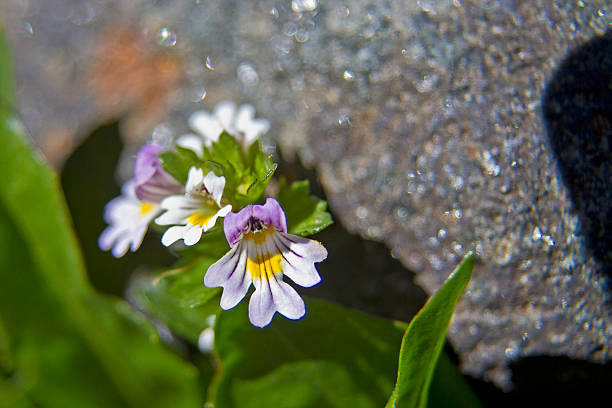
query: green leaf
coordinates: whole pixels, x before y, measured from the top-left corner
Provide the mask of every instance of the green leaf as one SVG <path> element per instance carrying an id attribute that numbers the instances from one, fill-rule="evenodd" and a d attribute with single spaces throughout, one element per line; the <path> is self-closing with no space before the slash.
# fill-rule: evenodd
<path id="1" fill-rule="evenodd" d="M 175 150 L 162 152 L 160 157 L 164 170 L 181 183 L 186 184 L 190 168 L 193 166 L 203 169 L 205 173 L 216 170 L 215 173 L 220 172 L 218 165 L 211 163 L 205 163 L 198 157 L 196 153 L 189 149 L 176 145 Z"/>
<path id="2" fill-rule="evenodd" d="M 265 376 L 250 380 L 237 380 L 232 388 L 232 395 L 240 396 L 236 401 L 236 408 L 296 408 L 331 407 L 344 408 L 348 406 L 352 408 L 366 408 L 372 406 L 367 390 L 361 389 L 352 379 L 352 375 L 345 366 L 330 361 L 304 361 L 281 365 L 278 369 Z"/>
<path id="3" fill-rule="evenodd" d="M 241 146 L 234 137 L 225 131 L 223 131 L 219 137 L 218 141 L 212 143 L 212 154 L 211 159 L 219 163 L 226 168 L 232 170 L 239 178 L 246 169 L 246 165 Z"/>
<path id="4" fill-rule="evenodd" d="M 223 231 L 219 228 L 203 235 L 199 243 L 192 247 L 185 248 L 181 251 L 184 256 L 180 262 L 172 268 L 159 274 L 155 281 L 160 283 L 158 290 L 164 290 L 178 301 L 179 305 L 184 308 L 195 308 L 207 303 L 221 292 L 219 288 L 208 288 L 203 285 L 203 278 L 208 268 L 229 250 Z"/>
<path id="5" fill-rule="evenodd" d="M 319 300 L 307 299 L 307 315 L 299 321 L 291 321 L 277 315 L 269 326 L 264 329 L 255 328 L 248 321 L 247 302 L 243 302 L 234 309 L 220 312 L 215 331 L 215 345 L 221 364 L 216 381 L 211 387 L 209 398 L 220 408 L 241 407 L 278 406 L 273 403 L 283 398 L 283 406 L 292 407 L 310 406 L 303 401 L 306 395 L 319 407 L 379 407 L 383 405 L 392 389 L 397 366 L 397 355 L 403 330 L 390 321 L 347 309 Z M 279 395 L 273 395 L 275 383 L 283 392 Z"/>
<path id="6" fill-rule="evenodd" d="M 273 160 L 271 155 L 266 154 L 263 148 L 262 141 L 258 140 L 253 143 L 249 149 L 247 161 L 249 167 L 249 171 L 243 175 L 239 183 L 234 200 L 238 208 L 242 208 L 246 205 L 256 203 L 260 201 L 268 184 L 278 165 Z"/>
<path id="7" fill-rule="evenodd" d="M 164 323 L 175 333 L 197 345 L 199 336 L 204 329 L 208 327 L 207 320 L 211 315 L 215 315 L 220 311 L 219 302 L 219 290 L 210 290 L 211 295 L 207 301 L 201 300 L 197 307 L 185 308 L 175 296 L 170 295 L 165 280 L 153 280 L 145 278 L 131 288 L 137 296 L 137 301 L 145 310 Z"/>
<path id="8" fill-rule="evenodd" d="M 404 335 L 400 352 L 397 382 L 386 407 L 413 408 L 427 408 L 427 403 L 429 388 L 444 341 L 449 324 L 457 302 L 471 278 L 474 262 L 474 254 L 469 254 L 463 260 L 438 291 L 426 304 L 411 322 Z"/>
<path id="9" fill-rule="evenodd" d="M 111 406 L 188 407 L 201 405 L 195 368 L 181 360 L 160 343 L 152 327 L 125 302 L 102 297 L 93 291 L 85 276 L 83 264 L 57 184 L 56 178 L 46 166 L 33 156 L 17 123 L 6 111 L 0 110 L 0 168 L 4 181 L 0 185 L 0 300 L 0 316 L 10 349 L 12 368 L 9 387 L 0 386 L 0 400 L 5 400 L 5 388 L 22 406 L 65 407 L 106 407 Z M 0 39 L 0 55 L 5 55 L 4 41 Z M 1 76 L 0 84 L 11 80 Z M 0 76 L 11 70 L 1 69 Z"/>
<path id="10" fill-rule="evenodd" d="M 324 229 L 333 223 L 333 221 L 330 213 L 326 211 L 327 207 L 327 203 L 309 194 L 309 184 L 308 180 L 298 181 L 294 182 L 288 187 L 285 181 L 281 180 L 277 198 L 286 213 L 289 232 L 293 234 L 305 236 L 314 234 Z"/>

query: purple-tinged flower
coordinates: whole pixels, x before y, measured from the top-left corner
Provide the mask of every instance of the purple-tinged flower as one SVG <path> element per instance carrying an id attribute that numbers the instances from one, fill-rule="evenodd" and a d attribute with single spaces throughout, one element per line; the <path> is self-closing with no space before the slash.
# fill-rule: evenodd
<path id="1" fill-rule="evenodd" d="M 287 276 L 295 283 L 304 287 L 311 287 L 320 282 L 320 277 L 314 264 L 327 258 L 327 250 L 319 242 L 287 233 L 286 217 L 278 202 L 269 197 L 264 205 L 249 205 L 237 213 L 229 213 L 224 220 L 224 230 L 227 241 L 231 247 L 230 251 L 208 269 L 204 278 L 204 284 L 208 287 L 224 287 L 220 305 L 224 310 L 231 309 L 243 300 L 252 282 L 255 290 L 249 301 L 249 319 L 255 327 L 264 327 L 270 323 L 274 314 L 278 312 L 288 318 L 295 320 L 302 318 L 306 312 L 304 302 L 295 290 L 283 280 L 283 275 Z"/>
<path id="2" fill-rule="evenodd" d="M 141 244 L 150 222 L 161 212 L 161 208 L 157 203 L 142 201 L 137 198 L 134 191 L 135 184 L 134 180 L 129 180 L 122 186 L 122 195 L 110 201 L 105 208 L 104 218 L 106 222 L 110 224 L 99 237 L 98 244 L 101 249 L 106 251 L 112 248 L 112 255 L 118 258 L 123 256 L 129 249 L 133 252 L 137 250 Z"/>
<path id="3" fill-rule="evenodd" d="M 185 245 L 194 245 L 199 241 L 203 233 L 213 228 L 218 218 L 226 216 L 231 210 L 231 205 L 222 206 L 221 200 L 226 178 L 217 176 L 211 171 L 205 177 L 202 170 L 191 166 L 184 195 L 175 195 L 165 198 L 160 206 L 167 211 L 154 221 L 159 225 L 175 225 L 167 230 L 162 237 L 162 244 L 168 246 L 180 239 L 184 240 Z"/>
<path id="4" fill-rule="evenodd" d="M 159 203 L 165 198 L 169 196 L 183 193 L 184 189 L 183 185 L 177 181 L 163 169 L 159 156 L 162 150 L 161 146 L 153 144 L 147 144 L 140 148 L 137 154 L 134 171 L 135 193 L 139 200 L 148 202 Z"/>
<path id="5" fill-rule="evenodd" d="M 182 136 L 177 139 L 177 144 L 195 151 L 198 155 L 202 154 L 203 146 L 211 146 L 213 142 L 218 141 L 220 134 L 224 130 L 236 137 L 239 142 L 243 145 L 246 150 L 259 136 L 267 132 L 270 125 L 268 120 L 254 117 L 255 110 L 253 106 L 249 104 L 242 105 L 237 109 L 235 104 L 230 101 L 222 101 L 217 104 L 212 113 L 202 110 L 194 112 L 189 118 L 189 125 L 197 134 L 190 133 Z"/>

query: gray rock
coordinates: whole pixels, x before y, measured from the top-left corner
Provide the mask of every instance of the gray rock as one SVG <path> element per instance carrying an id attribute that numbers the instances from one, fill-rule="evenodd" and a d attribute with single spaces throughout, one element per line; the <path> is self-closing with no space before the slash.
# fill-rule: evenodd
<path id="1" fill-rule="evenodd" d="M 200 107 L 202 91 L 206 90 L 205 109 L 226 98 L 248 101 L 273 122 L 272 135 L 288 159 L 298 152 L 302 161 L 318 170 L 334 211 L 350 230 L 386 243 L 429 293 L 434 292 L 467 250 L 475 250 L 481 258 L 473 279 L 459 306 L 450 330 L 450 338 L 460 357 L 463 371 L 511 388 L 508 362 L 530 355 L 561 355 L 598 362 L 610 360 L 612 322 L 607 283 L 610 266 L 610 234 L 606 232 L 610 213 L 610 115 L 606 116 L 610 85 L 590 85 L 603 91 L 593 100 L 591 91 L 579 91 L 579 83 L 598 63 L 607 64 L 605 55 L 573 71 L 575 79 L 559 79 L 547 95 L 546 88 L 571 52 L 610 28 L 610 5 L 603 0 L 589 2 L 432 0 L 406 1 L 273 1 L 241 2 L 213 1 L 204 3 L 185 1 L 119 7 L 120 2 L 110 2 L 98 19 L 78 25 L 45 24 L 45 15 L 12 10 L 11 21 L 41 21 L 31 49 L 47 53 L 28 51 L 29 31 L 18 27 L 9 32 L 18 52 L 19 71 L 32 73 L 27 87 L 21 79 L 22 114 L 37 138 L 44 130 L 45 118 L 72 118 L 82 112 L 78 123 L 94 124 L 96 115 L 86 87 L 58 98 L 44 79 L 45 59 L 61 46 L 69 60 L 64 88 L 87 73 L 84 67 L 91 36 L 115 20 L 136 21 L 149 40 L 184 61 L 187 85 L 171 104 L 176 114 L 170 124 L 180 134 L 186 114 Z M 576 94 L 588 104 L 601 103 L 604 108 L 584 111 Z M 76 29 L 86 41 L 70 36 L 68 43 L 58 40 Z M 582 145 L 582 135 L 593 136 Z M 586 179 L 578 177 L 586 169 Z"/>

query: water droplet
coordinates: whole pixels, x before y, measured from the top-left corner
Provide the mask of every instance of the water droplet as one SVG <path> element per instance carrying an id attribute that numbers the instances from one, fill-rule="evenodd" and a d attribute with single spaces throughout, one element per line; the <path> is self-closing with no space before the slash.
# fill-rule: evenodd
<path id="1" fill-rule="evenodd" d="M 307 42 L 309 40 L 310 36 L 309 32 L 305 29 L 303 28 L 299 28 L 294 35 L 294 36 L 296 40 L 297 41 L 301 43 Z"/>
<path id="2" fill-rule="evenodd" d="M 345 70 L 343 74 L 343 78 L 347 81 L 351 81 L 354 80 L 355 76 L 354 72 L 348 69 L 346 70 Z"/>
<path id="3" fill-rule="evenodd" d="M 431 13 L 435 15 L 436 11 L 433 7 L 433 3 L 435 3 L 431 0 L 418 0 L 417 3 L 421 9 L 424 13 Z"/>
<path id="4" fill-rule="evenodd" d="M 283 28 L 283 33 L 287 36 L 294 36 L 297 31 L 298 28 L 296 23 L 291 21 L 290 21 L 286 23 Z"/>
<path id="5" fill-rule="evenodd" d="M 463 214 L 461 209 L 457 208 L 453 209 L 453 214 L 457 219 L 461 219 Z"/>
<path id="6" fill-rule="evenodd" d="M 536 226 L 533 231 L 532 234 L 532 239 L 533 241 L 537 241 L 541 239 L 542 237 L 542 233 L 541 229 L 537 226 Z"/>
<path id="7" fill-rule="evenodd" d="M 509 359 L 513 359 L 517 357 L 518 353 L 518 352 L 515 348 L 509 347 L 507 347 L 504 352 L 506 357 Z"/>
<path id="8" fill-rule="evenodd" d="M 338 126 L 341 127 L 348 127 L 352 125 L 351 119 L 349 115 L 343 113 L 342 115 L 341 113 L 338 119 Z"/>
<path id="9" fill-rule="evenodd" d="M 432 92 L 435 88 L 439 81 L 439 76 L 436 72 L 432 74 L 424 75 L 421 80 L 417 81 L 414 85 L 419 93 L 428 93 Z"/>
<path id="10" fill-rule="evenodd" d="M 211 60 L 210 56 L 207 56 L 205 61 L 205 65 L 208 70 L 213 71 L 215 70 L 215 68 Z"/>
<path id="11" fill-rule="evenodd" d="M 158 44 L 165 47 L 173 47 L 177 44 L 177 39 L 176 34 L 167 27 L 164 27 L 159 30 L 158 31 Z"/>
<path id="12" fill-rule="evenodd" d="M 253 86 L 257 84 L 259 80 L 259 77 L 255 69 L 248 63 L 244 62 L 239 65 L 237 69 L 237 73 L 238 77 L 242 83 L 246 86 Z"/>
<path id="13" fill-rule="evenodd" d="M 380 239 L 382 236 L 382 229 L 378 226 L 375 225 L 373 226 L 368 227 L 367 231 L 367 235 L 369 238 L 376 239 Z"/>
<path id="14" fill-rule="evenodd" d="M 402 207 L 398 207 L 395 211 L 396 217 L 397 217 L 401 219 L 405 219 L 408 217 L 409 213 L 409 212 L 406 208 Z"/>
<path id="15" fill-rule="evenodd" d="M 151 138 L 153 143 L 162 146 L 168 146 L 172 143 L 173 137 L 173 129 L 169 124 L 165 123 L 161 123 L 154 128 Z"/>
<path id="16" fill-rule="evenodd" d="M 23 34 L 27 37 L 31 37 L 30 38 L 34 36 L 34 30 L 32 26 L 29 22 L 23 20 L 20 22 L 20 26 L 17 32 L 21 34 Z"/>
<path id="17" fill-rule="evenodd" d="M 314 11 L 318 6 L 318 0 L 292 0 L 291 5 L 293 11 L 296 12 Z"/>
<path id="18" fill-rule="evenodd" d="M 491 176 L 496 177 L 501 173 L 501 167 L 497 164 L 493 155 L 489 150 L 483 151 L 481 156 L 482 158 L 481 162 L 487 174 Z"/>
<path id="19" fill-rule="evenodd" d="M 437 233 L 437 237 L 440 241 L 441 240 L 445 239 L 447 235 L 447 231 L 443 229 L 439 229 Z"/>
<path id="20" fill-rule="evenodd" d="M 268 14 L 275 18 L 275 19 L 279 17 L 279 12 L 277 8 L 275 7 L 274 7 L 268 11 Z"/>
<path id="21" fill-rule="evenodd" d="M 597 12 L 597 15 L 600 17 L 604 17 L 606 14 L 605 10 L 601 9 L 600 8 Z"/>
<path id="22" fill-rule="evenodd" d="M 592 323 L 590 322 L 586 322 L 583 324 L 583 328 L 586 332 L 587 331 L 591 330 L 592 326 Z"/>
<path id="23" fill-rule="evenodd" d="M 362 206 L 358 206 L 355 211 L 355 215 L 360 219 L 362 219 L 362 220 L 366 218 L 369 212 L 369 211 L 366 207 Z"/>
<path id="24" fill-rule="evenodd" d="M 207 95 L 207 93 L 206 89 L 202 88 L 196 88 L 194 92 L 194 97 L 193 101 L 197 103 L 203 102 Z"/>

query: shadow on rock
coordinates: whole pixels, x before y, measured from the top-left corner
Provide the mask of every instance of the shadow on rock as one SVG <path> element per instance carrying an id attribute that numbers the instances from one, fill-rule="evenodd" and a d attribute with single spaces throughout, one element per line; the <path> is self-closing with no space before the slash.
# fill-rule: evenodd
<path id="1" fill-rule="evenodd" d="M 563 62 L 547 87 L 543 103 L 543 112 L 551 145 L 557 157 L 559 169 L 564 182 L 570 192 L 573 204 L 580 217 L 584 235 L 590 250 L 602 265 L 602 269 L 608 276 L 612 275 L 612 180 L 612 31 L 608 31 L 605 35 L 595 38 L 572 52 Z"/>

